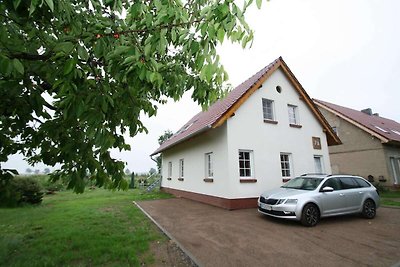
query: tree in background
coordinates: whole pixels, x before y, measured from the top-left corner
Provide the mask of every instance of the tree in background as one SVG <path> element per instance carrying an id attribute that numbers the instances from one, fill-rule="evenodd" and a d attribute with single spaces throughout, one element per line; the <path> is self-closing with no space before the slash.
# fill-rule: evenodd
<path id="1" fill-rule="evenodd" d="M 149 173 L 149 175 L 154 175 L 152 174 L 156 173 L 156 169 L 152 168 L 150 168 Z"/>
<path id="2" fill-rule="evenodd" d="M 28 174 L 30 174 L 34 171 L 30 168 L 27 168 L 25 172 Z"/>
<path id="3" fill-rule="evenodd" d="M 162 135 L 158 138 L 158 142 L 160 146 L 161 145 L 166 141 L 173 136 L 173 132 L 169 130 L 166 130 L 163 135 Z M 156 158 L 158 172 L 161 173 L 162 161 L 162 154 Z"/>
<path id="4" fill-rule="evenodd" d="M 50 166 L 60 163 L 62 167 L 51 174 L 53 181 L 63 178 L 75 192 L 83 192 L 85 185 L 84 179 L 88 178 L 100 186 L 125 189 L 129 184 L 123 179 L 125 163 L 111 157 L 109 149 L 129 150 L 130 146 L 124 141 L 124 135 L 134 136 L 138 133 L 147 131 L 141 120 L 141 113 L 151 117 L 157 114 L 157 105 L 165 103 L 167 98 L 178 100 L 186 91 L 193 89 L 192 98 L 202 106 L 206 106 L 217 99 L 223 91 L 227 75 L 219 61 L 216 51 L 217 44 L 226 40 L 241 43 L 244 48 L 253 38 L 253 33 L 245 21 L 244 13 L 253 0 L 245 1 L 241 8 L 233 0 L 143 1 L 131 1 L 113 0 L 99 1 L 47 0 L 37 1 L 6 0 L 0 2 L 0 162 L 5 162 L 10 154 L 22 153 L 31 165 L 40 162 Z M 256 0 L 257 6 L 261 6 L 261 0 Z"/>
<path id="5" fill-rule="evenodd" d="M 44 174 L 48 174 L 52 171 L 48 168 L 45 168 L 43 172 Z"/>
<path id="6" fill-rule="evenodd" d="M 125 174 L 128 175 L 132 174 L 131 173 L 130 169 L 126 168 L 125 170 Z"/>

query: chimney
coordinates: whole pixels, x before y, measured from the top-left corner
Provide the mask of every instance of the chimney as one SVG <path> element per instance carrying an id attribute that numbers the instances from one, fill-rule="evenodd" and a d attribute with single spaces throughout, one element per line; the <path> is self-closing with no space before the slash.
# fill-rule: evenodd
<path id="1" fill-rule="evenodd" d="M 372 109 L 371 108 L 367 108 L 360 111 L 366 114 L 371 116 L 372 114 Z"/>
<path id="2" fill-rule="evenodd" d="M 373 113 L 373 115 L 379 117 L 379 113 Z"/>

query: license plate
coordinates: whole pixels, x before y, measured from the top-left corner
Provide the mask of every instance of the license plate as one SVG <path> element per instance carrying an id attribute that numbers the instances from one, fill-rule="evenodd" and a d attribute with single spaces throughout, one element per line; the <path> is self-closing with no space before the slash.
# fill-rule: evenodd
<path id="1" fill-rule="evenodd" d="M 272 207 L 269 205 L 262 203 L 260 203 L 262 209 L 268 210 L 272 210 Z"/>

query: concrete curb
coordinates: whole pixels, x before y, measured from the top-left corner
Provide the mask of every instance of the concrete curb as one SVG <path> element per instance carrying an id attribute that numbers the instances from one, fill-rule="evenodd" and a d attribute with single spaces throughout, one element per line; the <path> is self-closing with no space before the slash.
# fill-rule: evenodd
<path id="1" fill-rule="evenodd" d="M 202 266 L 199 262 L 189 251 L 184 248 L 182 244 L 181 244 L 165 229 L 153 218 L 152 218 L 150 214 L 149 214 L 135 201 L 133 201 L 133 204 L 137 206 L 155 225 L 170 239 L 189 257 L 196 265 L 200 267 Z"/>

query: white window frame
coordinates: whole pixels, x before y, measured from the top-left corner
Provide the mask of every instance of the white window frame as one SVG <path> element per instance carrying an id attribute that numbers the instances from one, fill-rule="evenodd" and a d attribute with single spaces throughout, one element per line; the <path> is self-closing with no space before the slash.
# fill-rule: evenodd
<path id="1" fill-rule="evenodd" d="M 291 178 L 293 173 L 292 162 L 292 154 L 290 153 L 282 153 L 284 152 L 280 153 L 280 158 L 281 172 L 281 176 L 284 178 Z M 283 161 L 282 157 L 286 157 L 285 158 Z"/>
<path id="2" fill-rule="evenodd" d="M 269 121 L 275 121 L 275 115 L 274 100 L 263 98 L 262 99 L 263 119 Z M 267 116 L 270 115 L 270 118 Z"/>
<path id="3" fill-rule="evenodd" d="M 319 173 L 321 174 L 325 173 L 325 168 L 323 160 L 323 156 L 321 155 L 314 155 L 313 157 L 315 173 Z M 318 170 L 318 165 L 317 167 L 316 159 L 320 160 L 319 161 L 319 164 L 320 170 Z"/>
<path id="4" fill-rule="evenodd" d="M 184 159 L 179 159 L 179 178 L 184 178 Z"/>
<path id="5" fill-rule="evenodd" d="M 398 157 L 390 157 L 390 164 L 392 171 L 394 181 L 394 184 L 400 184 L 400 158 Z M 397 169 L 396 167 L 397 164 Z"/>
<path id="6" fill-rule="evenodd" d="M 298 107 L 295 105 L 289 104 L 287 105 L 288 109 L 288 112 L 289 124 L 298 125 L 300 124 L 299 120 L 298 111 Z"/>
<path id="7" fill-rule="evenodd" d="M 168 178 L 171 178 L 172 176 L 172 162 L 170 162 L 172 161 L 168 162 Z"/>
<path id="8" fill-rule="evenodd" d="M 240 180 L 241 179 L 251 179 L 254 177 L 253 160 L 253 151 L 251 150 L 244 150 L 240 149 L 238 152 L 239 173 Z M 243 153 L 243 155 L 247 154 L 249 155 L 248 159 L 245 157 L 241 159 L 240 154 Z M 244 176 L 242 175 L 241 170 L 244 170 L 245 174 Z M 247 175 L 246 171 L 249 171 L 249 175 Z M 248 162 L 248 167 L 246 166 L 246 162 Z M 243 164 L 240 163 L 243 162 Z M 240 166 L 243 165 L 243 167 Z"/>
<path id="9" fill-rule="evenodd" d="M 205 153 L 205 176 L 208 178 L 213 178 L 214 176 L 214 167 L 213 156 L 213 152 L 208 152 L 210 153 Z"/>

